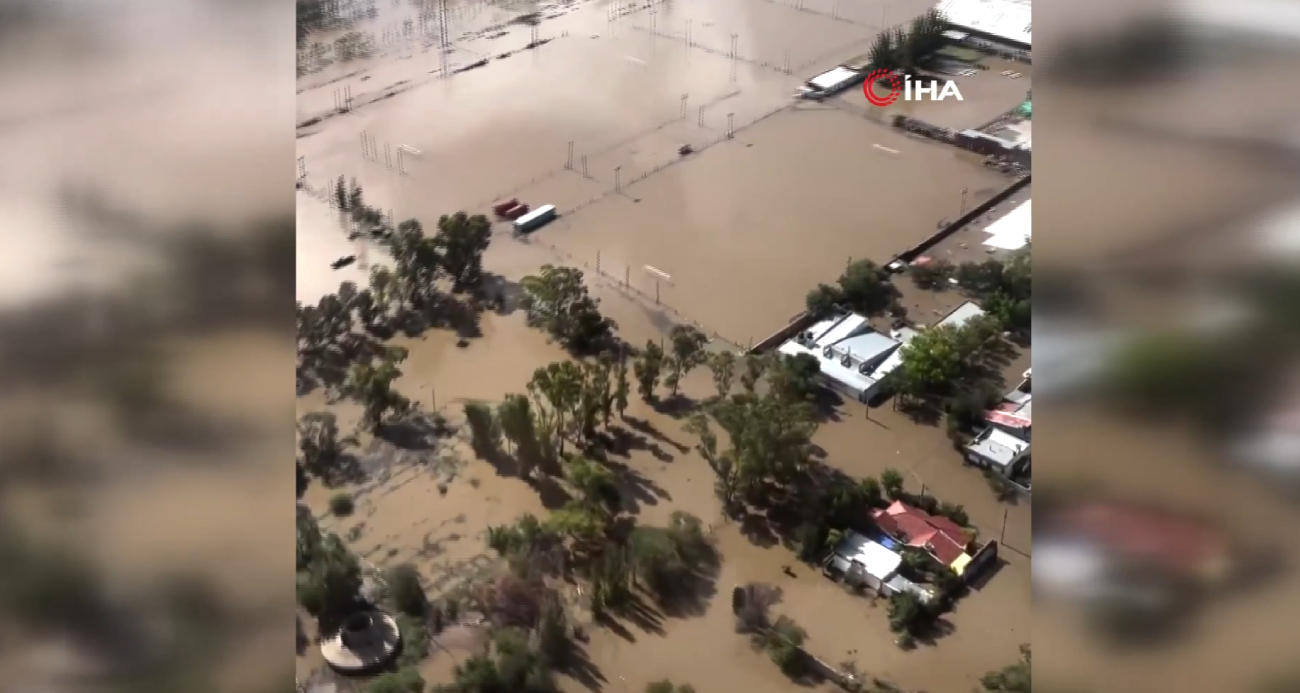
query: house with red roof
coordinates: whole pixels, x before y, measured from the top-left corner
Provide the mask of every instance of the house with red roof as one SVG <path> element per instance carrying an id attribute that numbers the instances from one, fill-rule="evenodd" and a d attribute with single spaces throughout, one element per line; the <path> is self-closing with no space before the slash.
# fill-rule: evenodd
<path id="1" fill-rule="evenodd" d="M 895 540 L 908 546 L 924 550 L 942 564 L 951 568 L 959 575 L 964 573 L 972 558 L 968 551 L 972 538 L 969 531 L 947 518 L 928 514 L 922 510 L 896 500 L 888 508 L 871 510 L 871 517 L 879 529 Z"/>

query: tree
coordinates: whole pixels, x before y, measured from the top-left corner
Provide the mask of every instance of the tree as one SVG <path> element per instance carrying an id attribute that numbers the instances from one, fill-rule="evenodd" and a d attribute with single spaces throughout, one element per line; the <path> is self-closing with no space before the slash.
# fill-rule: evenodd
<path id="1" fill-rule="evenodd" d="M 481 403 L 471 402 L 465 404 L 464 410 L 466 418 L 472 437 L 472 446 L 477 456 L 484 458 L 489 457 L 496 453 L 499 448 L 502 437 L 502 431 L 500 423 L 494 415 L 490 407 Z"/>
<path id="2" fill-rule="evenodd" d="M 572 421 L 567 417 L 576 410 L 582 394 L 584 379 L 581 369 L 572 361 L 560 361 L 536 369 L 528 387 L 529 392 L 536 396 L 540 396 L 550 407 L 549 419 L 553 424 L 550 433 L 555 448 L 562 456 L 564 449 L 564 440 L 567 429 L 566 423 Z"/>
<path id="3" fill-rule="evenodd" d="M 522 304 L 527 313 L 530 324 L 539 325 L 568 348 L 580 353 L 595 351 L 611 342 L 616 323 L 600 314 L 597 300 L 590 297 L 588 290 L 583 281 L 583 272 L 574 268 L 549 265 L 542 266 L 539 274 L 526 276 L 521 280 Z"/>
<path id="4" fill-rule="evenodd" d="M 757 354 L 749 352 L 744 355 L 744 369 L 741 375 L 741 384 L 744 390 L 749 393 L 754 393 L 757 385 L 761 380 L 775 360 L 771 354 Z"/>
<path id="5" fill-rule="evenodd" d="M 608 512 L 619 503 L 619 494 L 611 472 L 605 466 L 584 457 L 577 456 L 570 459 L 564 466 L 565 479 L 577 493 L 578 501 L 591 509 Z"/>
<path id="6" fill-rule="evenodd" d="M 595 436 L 597 424 L 602 420 L 607 423 L 612 406 L 612 397 L 610 391 L 610 380 L 609 365 L 602 361 L 591 363 L 584 363 L 582 367 L 582 376 L 581 389 L 576 409 L 577 428 L 584 440 L 590 440 Z"/>
<path id="7" fill-rule="evenodd" d="M 958 329 L 950 325 L 935 325 L 915 335 L 911 341 L 900 348 L 900 364 L 891 375 L 896 390 L 901 394 L 909 396 L 924 396 L 942 394 L 962 372 L 964 355 L 959 351 L 958 344 L 960 337 Z"/>
<path id="8" fill-rule="evenodd" d="M 819 319 L 827 317 L 839 310 L 839 305 L 845 298 L 839 287 L 819 283 L 818 287 L 808 293 L 806 299 L 806 308 L 809 314 L 815 318 Z"/>
<path id="9" fill-rule="evenodd" d="M 442 268 L 453 281 L 453 292 L 478 286 L 482 276 L 482 257 L 491 242 L 491 223 L 483 214 L 470 216 L 463 211 L 452 215 L 444 215 L 439 218 L 434 243 L 438 249 Z"/>
<path id="10" fill-rule="evenodd" d="M 882 314 L 895 305 L 900 294 L 892 283 L 889 272 L 868 259 L 852 262 L 838 280 L 844 303 L 860 314 L 871 316 Z"/>
<path id="11" fill-rule="evenodd" d="M 424 693 L 426 683 L 423 678 L 414 667 L 407 667 L 380 675 L 370 682 L 365 689 L 365 693 Z"/>
<path id="12" fill-rule="evenodd" d="M 402 612 L 413 617 L 422 619 L 428 612 L 428 600 L 420 581 L 419 573 L 415 566 L 409 563 L 402 563 L 392 568 L 387 571 L 386 580 L 389 593 L 394 605 Z"/>
<path id="13" fill-rule="evenodd" d="M 680 324 L 673 327 L 669 336 L 672 352 L 668 362 L 670 370 L 665 382 L 669 387 L 673 396 L 677 395 L 681 380 L 694 368 L 704 363 L 708 354 L 703 350 L 708 343 L 708 336 L 693 326 Z"/>
<path id="14" fill-rule="evenodd" d="M 318 620 L 322 635 L 331 636 L 357 606 L 362 582 L 359 563 L 336 534 L 330 533 L 323 536 L 319 548 L 298 580 L 298 598 L 303 607 Z"/>
<path id="15" fill-rule="evenodd" d="M 378 364 L 370 363 L 353 364 L 341 389 L 342 394 L 351 397 L 361 403 L 363 408 L 362 424 L 373 432 L 378 431 L 390 414 L 403 415 L 411 408 L 409 400 L 393 389 L 393 383 L 401 374 L 397 367 L 407 357 L 404 349 L 394 348 L 382 356 Z"/>
<path id="16" fill-rule="evenodd" d="M 519 476 L 524 479 L 529 479 L 536 466 L 541 460 L 541 452 L 530 401 L 526 396 L 519 394 L 510 394 L 498 405 L 496 418 L 500 423 L 501 430 L 506 440 L 514 445 L 516 458 L 519 468 Z"/>
<path id="17" fill-rule="evenodd" d="M 885 496 L 891 500 L 896 500 L 902 496 L 904 485 L 904 478 L 902 474 L 893 468 L 888 468 L 880 474 L 880 487 L 883 489 Z"/>
<path id="18" fill-rule="evenodd" d="M 794 401 L 806 400 L 817 391 L 817 377 L 820 373 L 820 361 L 810 354 L 801 353 L 794 356 L 783 355 L 777 358 L 776 365 L 769 373 L 769 381 L 774 393 L 781 397 Z"/>
<path id="19" fill-rule="evenodd" d="M 919 635 L 921 631 L 929 622 L 927 610 L 916 595 L 909 591 L 899 591 L 890 596 L 887 609 L 890 627 L 892 632 L 914 636 Z"/>
<path id="20" fill-rule="evenodd" d="M 619 415 L 623 419 L 629 403 L 630 387 L 627 364 L 626 358 L 620 357 L 617 362 L 615 372 L 615 385 L 613 393 L 613 404 Z"/>
<path id="21" fill-rule="evenodd" d="M 442 260 L 436 239 L 425 237 L 421 223 L 415 219 L 408 219 L 398 224 L 397 228 L 387 240 L 388 249 L 393 258 L 395 267 L 394 275 L 398 281 L 404 303 L 414 308 L 421 308 L 431 301 L 436 294 L 436 282 L 442 267 Z"/>
<path id="22" fill-rule="evenodd" d="M 637 575 L 649 589 L 657 595 L 664 598 L 670 597 L 689 587 L 693 576 L 703 563 L 711 558 L 712 549 L 703 533 L 700 520 L 686 513 L 677 510 L 672 516 L 668 528 L 636 527 L 628 537 L 628 549 L 630 558 Z"/>
<path id="23" fill-rule="evenodd" d="M 811 439 L 817 428 L 814 412 L 806 402 L 791 400 L 773 392 L 763 396 L 748 394 L 736 395 L 711 407 L 713 417 L 728 435 L 730 445 L 724 453 L 714 453 L 714 471 L 720 475 L 720 484 L 729 487 L 730 494 L 751 497 L 763 482 L 787 483 L 795 481 L 805 469 L 811 449 Z"/>
<path id="24" fill-rule="evenodd" d="M 797 676 L 803 673 L 806 662 L 805 656 L 801 648 L 807 637 L 806 632 L 791 619 L 781 615 L 767 630 L 761 633 L 760 639 L 770 658 L 789 676 Z"/>
<path id="25" fill-rule="evenodd" d="M 297 424 L 298 442 L 305 471 L 331 485 L 337 482 L 339 470 L 338 465 L 344 444 L 356 445 L 356 440 L 351 437 L 340 438 L 337 420 L 334 414 L 326 412 L 317 412 L 304 415 Z"/>
<path id="26" fill-rule="evenodd" d="M 348 200 L 347 209 L 359 209 L 364 206 L 364 194 L 362 186 L 361 187 L 354 176 L 350 181 L 348 192 Z"/>
<path id="27" fill-rule="evenodd" d="M 717 436 L 712 430 L 707 416 L 703 414 L 695 414 L 689 421 L 686 428 L 687 432 L 697 435 L 700 440 L 696 447 L 715 474 L 715 492 L 723 505 L 724 513 L 730 517 L 734 517 L 739 509 L 737 501 L 740 478 L 739 468 L 729 456 L 719 453 Z"/>
<path id="28" fill-rule="evenodd" d="M 1031 651 L 1031 646 L 1023 643 L 1020 647 L 1020 661 L 997 671 L 990 672 L 981 678 L 980 682 L 982 691 L 989 693 L 1031 693 L 1031 678 L 1032 674 Z"/>
<path id="29" fill-rule="evenodd" d="M 895 52 L 892 33 L 887 30 L 879 33 L 874 41 L 869 53 L 869 59 L 872 68 L 877 69 L 892 70 L 898 66 L 894 58 Z"/>
<path id="30" fill-rule="evenodd" d="M 651 402 L 655 398 L 654 391 L 658 383 L 665 359 L 664 351 L 652 341 L 647 341 L 645 348 L 639 356 L 634 360 L 633 369 L 638 385 L 638 390 L 644 402 Z"/>
<path id="31" fill-rule="evenodd" d="M 336 181 L 332 192 L 335 204 L 339 210 L 347 210 L 350 199 L 346 183 L 345 177 L 340 174 Z"/>
<path id="32" fill-rule="evenodd" d="M 942 259 L 935 259 L 922 264 L 915 264 L 910 267 L 909 273 L 917 287 L 926 290 L 940 290 L 946 287 L 949 278 L 953 276 L 955 269 L 951 263 Z"/>
<path id="33" fill-rule="evenodd" d="M 737 360 L 734 353 L 728 350 L 716 353 L 709 359 L 708 364 L 711 371 L 719 399 L 725 399 L 730 393 L 734 380 Z"/>
<path id="34" fill-rule="evenodd" d="M 570 643 L 569 626 L 567 616 L 559 599 L 552 597 L 544 601 L 536 629 L 537 637 L 537 648 L 547 668 L 555 668 L 562 664 L 569 651 Z"/>

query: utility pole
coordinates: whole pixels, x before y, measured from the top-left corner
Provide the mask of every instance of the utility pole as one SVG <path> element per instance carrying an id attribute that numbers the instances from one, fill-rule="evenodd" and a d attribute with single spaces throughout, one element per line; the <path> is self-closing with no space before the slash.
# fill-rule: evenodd
<path id="1" fill-rule="evenodd" d="M 386 167 L 391 170 L 393 167 L 393 162 L 392 158 L 391 147 L 389 143 L 386 143 L 385 147 L 385 151 Z"/>
<path id="2" fill-rule="evenodd" d="M 704 126 L 704 106 L 698 107 L 697 126 L 702 127 Z"/>
<path id="3" fill-rule="evenodd" d="M 615 167 L 614 172 L 614 178 L 615 192 L 621 192 L 621 167 Z"/>
<path id="4" fill-rule="evenodd" d="M 787 48 L 784 53 L 783 60 L 783 66 L 782 70 L 785 74 L 789 75 L 791 71 L 790 58 L 790 52 Z"/>
<path id="5" fill-rule="evenodd" d="M 298 175 L 299 179 L 305 179 L 306 175 L 305 156 L 301 156 L 297 158 L 298 166 Z"/>
<path id="6" fill-rule="evenodd" d="M 574 151 L 575 143 L 574 141 L 569 141 L 568 146 L 568 150 L 567 161 L 565 167 L 566 170 L 573 170 Z"/>
<path id="7" fill-rule="evenodd" d="M 683 94 L 681 97 L 680 118 L 684 120 L 686 116 L 687 110 L 688 94 Z"/>
<path id="8" fill-rule="evenodd" d="M 737 74 L 738 42 L 738 34 L 732 33 L 730 36 L 730 57 L 731 61 L 730 70 L 730 81 L 736 81 Z"/>
<path id="9" fill-rule="evenodd" d="M 727 118 L 727 125 L 726 136 L 729 140 L 734 137 L 734 113 L 728 113 Z"/>
<path id="10" fill-rule="evenodd" d="M 588 176 L 587 155 L 581 155 L 581 162 L 582 176 L 587 179 Z"/>

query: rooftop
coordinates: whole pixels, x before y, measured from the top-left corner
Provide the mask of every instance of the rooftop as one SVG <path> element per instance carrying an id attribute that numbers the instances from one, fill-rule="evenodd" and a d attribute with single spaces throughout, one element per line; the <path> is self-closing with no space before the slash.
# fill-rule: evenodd
<path id="1" fill-rule="evenodd" d="M 786 355 L 810 354 L 818 359 L 822 375 L 835 380 L 860 392 L 865 392 L 880 379 L 873 375 L 875 369 L 900 343 L 872 329 L 866 317 L 850 313 L 822 321 L 781 345 L 777 351 Z"/>
<path id="2" fill-rule="evenodd" d="M 986 313 L 973 301 L 966 301 L 955 308 L 946 316 L 937 323 L 937 325 L 950 325 L 955 328 L 960 328 L 972 319 Z"/>
<path id="3" fill-rule="evenodd" d="M 965 554 L 969 539 L 966 530 L 948 518 L 930 515 L 919 509 L 896 500 L 889 508 L 872 510 L 871 517 L 882 530 L 905 541 L 909 546 L 927 549 L 946 565 L 950 565 Z"/>
<path id="4" fill-rule="evenodd" d="M 982 243 L 987 247 L 1004 250 L 1017 250 L 1032 242 L 1032 200 L 1027 200 L 984 229 L 990 236 Z"/>
<path id="5" fill-rule="evenodd" d="M 1012 143 L 1013 145 L 1032 150 L 1032 121 L 1027 118 L 1023 118 L 1000 124 L 988 131 L 987 134 Z"/>
<path id="6" fill-rule="evenodd" d="M 833 88 L 853 79 L 857 78 L 861 74 L 857 70 L 842 66 L 839 66 L 814 77 L 808 81 L 809 85 L 818 90 L 824 90 Z"/>
<path id="7" fill-rule="evenodd" d="M 1013 43 L 1028 46 L 1032 44 L 1032 13 L 1030 0 L 942 0 L 936 7 L 943 13 L 953 27 L 975 31 Z"/>
<path id="8" fill-rule="evenodd" d="M 1010 465 L 1026 450 L 1030 447 L 1029 443 L 995 427 L 990 427 L 982 432 L 967 444 L 966 449 L 976 453 L 1000 467 L 1006 467 Z"/>
<path id="9" fill-rule="evenodd" d="M 837 554 L 848 560 L 862 565 L 867 574 L 882 581 L 886 580 L 896 572 L 902 563 L 901 555 L 853 531 L 848 531 L 836 550 Z"/>

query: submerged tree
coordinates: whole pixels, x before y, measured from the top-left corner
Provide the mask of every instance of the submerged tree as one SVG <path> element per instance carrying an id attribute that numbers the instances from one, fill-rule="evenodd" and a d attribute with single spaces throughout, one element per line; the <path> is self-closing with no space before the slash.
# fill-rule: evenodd
<path id="1" fill-rule="evenodd" d="M 574 268 L 543 265 L 539 274 L 526 276 L 521 281 L 523 307 L 527 312 L 530 323 L 540 326 L 568 348 L 580 353 L 597 351 L 611 342 L 616 323 L 600 314 L 597 300 L 591 297 L 583 281 L 583 272 Z"/>
<path id="2" fill-rule="evenodd" d="M 490 457 L 498 451 L 502 436 L 502 429 L 500 423 L 490 407 L 482 403 L 473 402 L 465 404 L 464 410 L 467 422 L 471 433 L 473 449 L 478 456 L 485 458 Z"/>
<path id="3" fill-rule="evenodd" d="M 506 440 L 514 446 L 514 451 L 521 479 L 530 479 L 532 472 L 541 461 L 542 456 L 530 400 L 526 396 L 519 394 L 510 394 L 498 405 L 496 418 L 500 423 L 502 432 Z"/>
<path id="4" fill-rule="evenodd" d="M 669 370 L 665 383 L 671 390 L 672 395 L 676 396 L 682 379 L 692 370 L 707 361 L 707 354 L 704 350 L 708 343 L 708 337 L 698 329 L 689 325 L 676 325 L 672 329 L 669 336 L 672 352 L 668 360 Z"/>
<path id="5" fill-rule="evenodd" d="M 437 232 L 433 240 L 438 250 L 442 268 L 453 281 L 453 290 L 458 291 L 478 286 L 482 277 L 482 259 L 491 241 L 491 222 L 483 215 L 467 215 L 464 211 L 451 215 L 444 215 L 438 219 Z"/>
<path id="6" fill-rule="evenodd" d="M 407 357 L 404 349 L 394 348 L 382 356 L 378 363 L 356 363 L 349 370 L 347 379 L 340 389 L 342 393 L 360 402 L 363 408 L 362 424 L 373 432 L 378 431 L 390 415 L 403 415 L 410 410 L 410 401 L 393 388 L 393 382 L 402 374 L 397 366 Z"/>
<path id="7" fill-rule="evenodd" d="M 661 347 L 652 341 L 647 341 L 645 348 L 639 356 L 634 360 L 633 369 L 638 385 L 638 390 L 643 400 L 647 402 L 653 401 L 655 396 L 654 392 L 659 380 L 665 360 L 665 356 Z"/>

